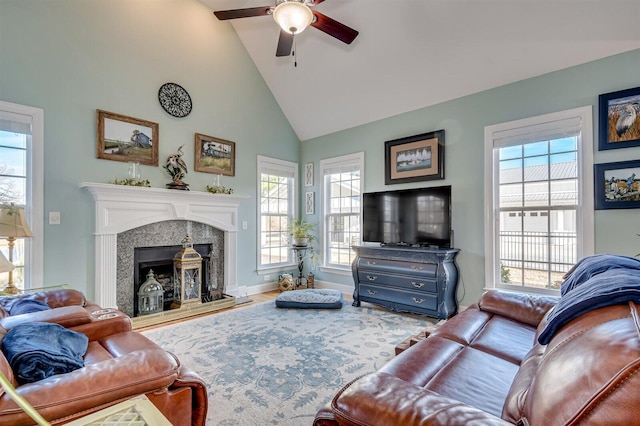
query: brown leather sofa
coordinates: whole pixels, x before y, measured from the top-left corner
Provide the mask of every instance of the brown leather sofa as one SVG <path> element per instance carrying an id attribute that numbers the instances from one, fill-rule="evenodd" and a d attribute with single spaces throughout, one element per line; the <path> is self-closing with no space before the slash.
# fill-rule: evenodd
<path id="1" fill-rule="evenodd" d="M 558 299 L 497 291 L 488 291 L 478 302 L 429 333 L 376 372 L 357 379 L 340 390 L 328 406 L 317 412 L 315 426 L 338 425 L 520 425 L 524 426 L 640 424 L 640 419 L 640 308 L 632 302 L 596 309 L 577 317 L 557 331 L 547 345 L 538 344 L 537 338 L 546 325 L 546 315 Z"/>
<path id="2" fill-rule="evenodd" d="M 37 321 L 58 323 L 72 330 L 86 334 L 89 340 L 88 348 L 84 358 L 84 367 L 68 373 L 54 376 L 34 383 L 19 384 L 4 354 L 0 353 L 0 371 L 8 378 L 19 393 L 46 419 L 53 425 L 62 424 L 142 394 L 146 395 L 173 425 L 205 425 L 208 400 L 205 384 L 200 377 L 181 364 L 177 358 L 139 333 L 132 331 L 130 319 L 120 311 L 102 308 L 86 301 L 82 293 L 72 289 L 62 289 L 18 296 L 44 301 L 53 309 L 9 317 L 6 310 L 0 311 L 0 338 L 4 337 L 10 328 L 25 322 Z M 35 423 L 0 389 L 0 425 L 30 425 Z"/>

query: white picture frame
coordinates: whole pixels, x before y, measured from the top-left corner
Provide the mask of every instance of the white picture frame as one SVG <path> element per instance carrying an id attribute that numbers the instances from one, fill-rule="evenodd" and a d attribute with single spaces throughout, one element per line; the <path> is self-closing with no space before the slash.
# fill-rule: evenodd
<path id="1" fill-rule="evenodd" d="M 315 213 L 314 192 L 306 192 L 305 203 L 305 213 L 308 215 L 312 215 Z"/>
<path id="2" fill-rule="evenodd" d="M 308 163 L 306 164 L 305 165 L 305 186 L 313 186 L 314 174 L 314 170 L 313 163 Z"/>

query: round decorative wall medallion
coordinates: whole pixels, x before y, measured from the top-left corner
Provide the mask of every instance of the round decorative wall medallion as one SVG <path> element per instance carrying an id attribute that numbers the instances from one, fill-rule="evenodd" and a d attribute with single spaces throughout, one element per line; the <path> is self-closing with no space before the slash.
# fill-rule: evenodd
<path id="1" fill-rule="evenodd" d="M 166 112 L 175 117 L 179 117 L 180 118 L 185 117 L 192 111 L 192 101 L 190 96 L 184 88 L 175 83 L 165 83 L 160 87 L 158 95 L 160 104 Z"/>

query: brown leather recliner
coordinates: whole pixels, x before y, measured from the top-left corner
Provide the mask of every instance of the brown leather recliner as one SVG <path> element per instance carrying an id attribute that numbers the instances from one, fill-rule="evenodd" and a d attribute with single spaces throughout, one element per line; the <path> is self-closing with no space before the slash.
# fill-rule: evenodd
<path id="1" fill-rule="evenodd" d="M 0 317 L 0 338 L 4 337 L 8 330 L 23 322 L 38 321 L 59 323 L 70 329 L 87 335 L 89 342 L 87 351 L 84 357 L 84 367 L 66 374 L 58 375 L 33 383 L 19 385 L 6 358 L 0 352 L 0 371 L 9 379 L 20 394 L 46 419 L 53 424 L 62 424 L 144 393 L 173 425 L 205 425 L 208 400 L 205 384 L 198 375 L 181 364 L 177 358 L 141 334 L 133 331 L 130 319 L 120 311 L 102 309 L 98 306 L 85 301 L 81 293 L 74 290 L 65 289 L 23 296 L 39 298 L 55 309 L 28 314 Z M 0 388 L 0 425 L 30 425 L 34 422 Z"/>
<path id="2" fill-rule="evenodd" d="M 514 424 L 536 426 L 570 425 L 637 424 L 640 417 L 640 374 L 640 308 L 632 302 L 596 309 L 573 320 L 557 331 L 548 345 L 540 345 L 536 339 L 546 325 L 546 314 L 554 305 L 556 299 L 490 290 L 477 303 L 453 318 L 392 360 L 379 371 L 356 380 L 342 388 L 328 406 L 318 412 L 314 424 L 319 425 L 510 425 Z"/>

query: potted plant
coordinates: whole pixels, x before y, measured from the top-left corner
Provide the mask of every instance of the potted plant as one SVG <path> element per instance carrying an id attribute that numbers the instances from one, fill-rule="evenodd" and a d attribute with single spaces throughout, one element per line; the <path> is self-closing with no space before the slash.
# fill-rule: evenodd
<path id="1" fill-rule="evenodd" d="M 293 245 L 301 247 L 306 247 L 309 243 L 313 241 L 315 237 L 311 232 L 314 228 L 314 226 L 301 217 L 292 221 L 289 227 L 289 231 L 293 238 Z"/>

